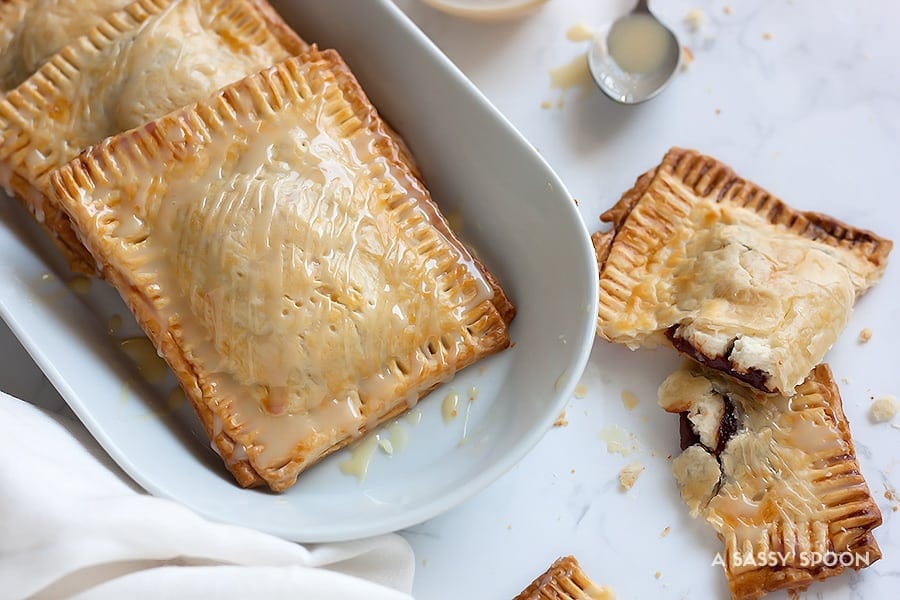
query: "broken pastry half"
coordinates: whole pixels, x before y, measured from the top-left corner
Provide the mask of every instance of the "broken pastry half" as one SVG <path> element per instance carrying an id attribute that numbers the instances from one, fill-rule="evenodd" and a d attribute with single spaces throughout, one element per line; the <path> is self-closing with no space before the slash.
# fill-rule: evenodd
<path id="1" fill-rule="evenodd" d="M 513 600 L 615 600 L 615 594 L 608 587 L 596 585 L 583 571 L 577 560 L 572 556 L 566 556 L 558 559 Z"/>
<path id="2" fill-rule="evenodd" d="M 53 174 L 53 188 L 106 279 L 116 287 L 179 380 L 220 456 L 242 486 L 265 483 L 278 492 L 292 486 L 301 470 L 414 406 L 420 397 L 464 367 L 509 345 L 507 327 L 487 276 L 449 230 L 428 193 L 400 160 L 382 121 L 336 52 L 311 50 L 225 88 L 201 102 L 104 141 Z"/>
<path id="3" fill-rule="evenodd" d="M 613 227 L 593 236 L 598 261 L 601 288 L 598 333 L 606 339 L 635 348 L 667 344 L 711 368 L 721 370 L 765 392 L 790 393 L 822 359 L 848 321 L 855 300 L 882 276 L 893 243 L 867 231 L 857 229 L 822 214 L 794 210 L 756 185 L 741 178 L 719 161 L 690 150 L 672 149 L 657 168 L 641 176 L 617 204 L 600 217 Z"/>
<path id="4" fill-rule="evenodd" d="M 778 589 L 805 589 L 809 584 L 841 573 L 847 566 L 858 570 L 879 559 L 881 554 L 872 532 L 883 520 L 861 473 L 838 389 L 827 364 L 818 365 L 792 395 L 767 395 L 692 362 L 666 379 L 659 390 L 659 402 L 666 411 L 680 414 L 682 454 L 673 461 L 673 471 L 682 496 L 693 516 L 701 516 L 713 527 L 726 546 L 721 559 L 735 600 L 755 599 Z"/>
<path id="5" fill-rule="evenodd" d="M 139 0 L 99 21 L 98 25 L 50 58 L 36 73 L 0 99 L 0 183 L 14 194 L 56 240 L 74 269 L 91 274 L 96 266 L 75 235 L 66 215 L 58 209 L 49 191 L 49 174 L 94 144 L 111 135 L 137 127 L 170 111 L 206 97 L 216 90 L 285 59 L 306 47 L 263 3 L 249 0 Z"/>

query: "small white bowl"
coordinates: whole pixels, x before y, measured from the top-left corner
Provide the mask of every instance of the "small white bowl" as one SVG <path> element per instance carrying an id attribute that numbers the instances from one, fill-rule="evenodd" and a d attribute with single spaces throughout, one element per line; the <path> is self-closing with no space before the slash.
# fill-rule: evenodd
<path id="1" fill-rule="evenodd" d="M 498 20 L 516 18 L 532 12 L 548 1 L 546 0 L 420 0 L 424 3 L 448 14 L 466 18 L 482 20 Z"/>

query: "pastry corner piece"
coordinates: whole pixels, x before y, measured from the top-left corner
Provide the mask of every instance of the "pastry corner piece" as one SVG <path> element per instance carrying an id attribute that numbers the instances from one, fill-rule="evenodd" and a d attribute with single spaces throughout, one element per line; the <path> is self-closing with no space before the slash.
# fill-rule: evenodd
<path id="1" fill-rule="evenodd" d="M 220 90 L 206 100 L 104 141 L 53 174 L 53 189 L 83 242 L 175 373 L 220 456 L 242 486 L 265 484 L 277 492 L 292 486 L 303 469 L 414 406 L 421 397 L 462 368 L 510 345 L 507 329 L 486 274 L 448 229 L 429 195 L 402 161 L 375 111 L 336 52 L 312 50 Z"/>
<path id="2" fill-rule="evenodd" d="M 670 344 L 682 353 L 768 393 L 790 393 L 822 359 L 848 321 L 855 300 L 882 277 L 893 243 L 873 233 L 852 227 L 824 214 L 796 211 L 755 184 L 737 176 L 727 165 L 693 150 L 670 149 L 660 165 L 639 177 L 635 185 L 600 219 L 611 224 L 611 229 L 593 235 L 600 275 L 600 308 L 598 316 L 598 335 L 633 348 Z"/>
<path id="3" fill-rule="evenodd" d="M 611 589 L 605 586 L 598 586 L 584 573 L 576 559 L 572 556 L 566 556 L 558 559 L 541 575 L 535 580 L 513 600 L 615 600 L 615 595 Z"/>
<path id="4" fill-rule="evenodd" d="M 881 514 L 860 471 L 848 423 L 842 409 L 839 391 L 827 364 L 818 365 L 791 396 L 766 395 L 700 365 L 688 363 L 669 377 L 659 389 L 659 402 L 666 411 L 680 414 L 682 454 L 673 461 L 673 471 L 683 499 L 694 516 L 702 516 L 716 531 L 726 548 L 716 563 L 723 565 L 734 600 L 752 600 L 777 590 L 801 590 L 815 582 L 841 573 L 847 568 L 862 569 L 882 557 L 872 531 L 882 522 Z"/>

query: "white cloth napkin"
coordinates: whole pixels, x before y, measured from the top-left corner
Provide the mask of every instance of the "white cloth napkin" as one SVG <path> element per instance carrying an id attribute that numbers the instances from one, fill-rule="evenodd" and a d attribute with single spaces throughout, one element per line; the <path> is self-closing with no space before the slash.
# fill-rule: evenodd
<path id="1" fill-rule="evenodd" d="M 0 595 L 4 598 L 214 598 L 218 600 L 233 598 L 322 598 L 409 599 L 414 568 L 413 551 L 399 535 L 388 535 L 361 541 L 306 547 L 246 528 L 212 523 L 174 502 L 145 495 L 112 463 L 79 423 L 43 411 L 0 392 L 0 438 L 5 448 L 0 466 Z"/>

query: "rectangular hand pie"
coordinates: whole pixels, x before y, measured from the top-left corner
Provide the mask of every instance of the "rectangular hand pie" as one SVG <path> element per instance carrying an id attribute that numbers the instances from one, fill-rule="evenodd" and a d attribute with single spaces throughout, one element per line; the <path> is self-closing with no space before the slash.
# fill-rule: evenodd
<path id="1" fill-rule="evenodd" d="M 558 559 L 513 600 L 615 600 L 615 595 L 609 588 L 595 585 L 584 572 L 576 559 L 572 556 L 566 556 Z"/>
<path id="2" fill-rule="evenodd" d="M 813 582 L 841 573 L 846 567 L 863 568 L 882 556 L 871 531 L 883 521 L 860 470 L 838 389 L 827 365 L 818 365 L 791 395 L 767 395 L 693 362 L 668 377 L 659 390 L 659 402 L 666 411 L 681 414 L 682 453 L 671 465 L 682 495 L 693 516 L 702 515 L 726 544 L 722 558 L 733 598 L 737 600 L 756 599 L 769 592 L 782 589 L 803 589 Z"/>
<path id="3" fill-rule="evenodd" d="M 336 52 L 312 50 L 225 88 L 197 104 L 100 143 L 52 175 L 53 188 L 84 243 L 178 377 L 221 457 L 241 485 L 267 484 L 276 492 L 290 487 L 304 468 L 416 404 L 420 397 L 464 367 L 509 345 L 506 323 L 493 297 L 501 295 L 449 229 L 427 192 L 402 161 L 381 120 Z"/>
<path id="4" fill-rule="evenodd" d="M 217 89 L 289 57 L 307 47 L 264 3 L 247 0 L 140 0 L 102 19 L 92 13 L 90 21 L 97 25 L 50 58 L 36 73 L 5 95 L 0 104 L 0 183 L 16 194 L 59 243 L 74 269 L 91 274 L 94 264 L 76 238 L 66 217 L 47 196 L 49 173 L 78 155 L 83 150 L 108 136 L 137 127 L 172 110 L 204 98 Z M 20 33 L 20 45 L 36 40 L 37 32 Z M 57 25 L 52 17 L 70 17 L 73 9 L 70 5 L 66 14 L 44 16 Z M 25 15 L 26 25 L 29 17 L 37 15 L 40 7 L 32 7 Z M 85 14 L 102 6 L 86 3 Z"/>
<path id="5" fill-rule="evenodd" d="M 616 205 L 601 216 L 613 228 L 594 235 L 601 285 L 598 333 L 605 338 L 634 348 L 669 343 L 682 353 L 764 391 L 790 393 L 822 359 L 847 322 L 856 298 L 881 278 L 893 243 L 867 231 L 856 229 L 822 214 L 796 211 L 714 159 L 686 150 L 672 149 L 658 167 L 641 176 Z"/>

